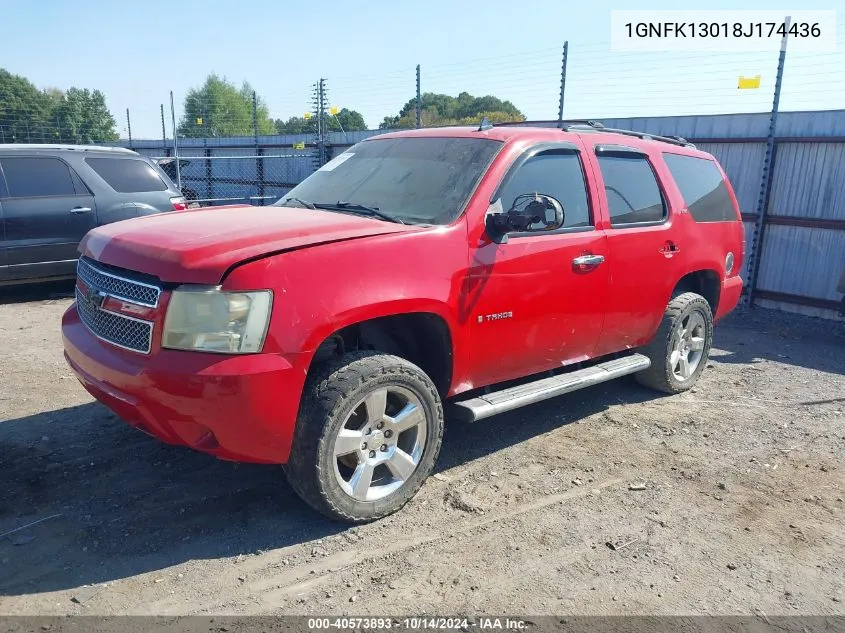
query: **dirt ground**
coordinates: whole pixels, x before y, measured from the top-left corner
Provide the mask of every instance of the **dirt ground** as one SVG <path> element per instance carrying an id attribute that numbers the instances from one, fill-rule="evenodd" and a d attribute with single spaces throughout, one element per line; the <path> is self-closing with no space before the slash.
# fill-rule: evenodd
<path id="1" fill-rule="evenodd" d="M 712 358 L 698 387 L 680 396 L 663 397 L 622 379 L 472 425 L 448 424 L 437 473 L 406 508 L 390 518 L 352 529 L 322 519 L 295 497 L 278 467 L 233 464 L 162 444 L 127 427 L 85 393 L 62 360 L 59 326 L 68 288 L 62 285 L 0 295 L 0 535 L 35 521 L 41 522 L 0 538 L 0 613 L 7 614 L 475 614 L 845 614 L 845 326 L 762 310 L 733 315 L 718 327 Z"/>

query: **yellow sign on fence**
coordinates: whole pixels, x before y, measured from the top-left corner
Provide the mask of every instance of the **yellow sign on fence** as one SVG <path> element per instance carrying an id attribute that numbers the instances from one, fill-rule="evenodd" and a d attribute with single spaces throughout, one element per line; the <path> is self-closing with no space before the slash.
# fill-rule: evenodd
<path id="1" fill-rule="evenodd" d="M 292 148 L 297 150 L 301 150 L 305 149 L 305 143 L 303 142 L 297 142 L 292 145 Z"/>
<path id="2" fill-rule="evenodd" d="M 747 78 L 741 75 L 738 80 L 738 89 L 756 89 L 760 88 L 761 82 L 761 75 L 755 75 L 757 76 Z"/>
<path id="3" fill-rule="evenodd" d="M 203 119 L 202 117 L 198 117 L 196 120 L 197 125 L 203 125 Z"/>

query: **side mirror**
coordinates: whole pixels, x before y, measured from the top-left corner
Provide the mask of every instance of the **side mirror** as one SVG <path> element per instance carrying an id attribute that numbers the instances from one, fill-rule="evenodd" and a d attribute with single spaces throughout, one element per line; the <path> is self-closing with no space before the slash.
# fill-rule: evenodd
<path id="1" fill-rule="evenodd" d="M 538 232 L 551 231 L 561 228 L 564 222 L 564 211 L 560 202 L 552 196 L 533 193 L 518 195 L 508 211 L 503 213 L 489 213 L 486 217 L 485 222 L 488 233 L 495 239 L 501 238 L 512 232 Z"/>

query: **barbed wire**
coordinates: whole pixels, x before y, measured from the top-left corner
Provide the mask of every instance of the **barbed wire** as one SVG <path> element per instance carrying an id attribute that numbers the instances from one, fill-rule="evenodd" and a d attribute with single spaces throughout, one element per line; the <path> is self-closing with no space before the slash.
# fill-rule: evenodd
<path id="1" fill-rule="evenodd" d="M 571 42 L 568 53 L 564 110 L 566 116 L 628 116 L 764 111 L 770 107 L 777 64 L 777 53 L 692 52 L 688 53 L 610 52 L 608 42 Z M 557 117 L 562 59 L 560 46 L 543 46 L 532 50 L 421 65 L 421 92 L 456 96 L 463 91 L 476 97 L 491 95 L 511 102 L 530 119 L 548 119 Z M 385 68 L 383 72 L 372 70 L 328 78 L 329 103 L 362 113 L 367 127 L 374 128 L 386 117 L 394 117 L 415 96 L 416 68 Z M 260 86 L 255 84 L 262 107 L 259 118 L 248 108 L 237 114 L 227 111 L 227 101 L 194 100 L 194 110 L 205 114 L 190 136 L 202 132 L 212 139 L 224 136 L 264 136 L 284 130 L 275 122 L 301 118 L 310 110 L 310 86 L 304 85 L 262 99 Z M 845 51 L 814 53 L 788 50 L 781 99 L 783 108 L 831 109 L 845 107 Z M 136 138 L 162 139 L 164 145 L 174 134 L 169 92 L 161 95 L 151 88 L 132 88 L 133 102 L 119 107 L 112 101 L 113 130 L 124 139 L 132 132 Z M 17 107 L 12 114 L 0 109 L 0 141 L 51 142 L 56 139 L 106 142 L 115 139 L 97 127 L 86 130 L 70 128 L 59 121 L 37 121 L 39 108 Z M 189 122 L 184 108 L 189 89 L 176 87 L 174 94 L 177 133 Z M 738 90 L 738 77 L 761 76 L 759 89 Z"/>

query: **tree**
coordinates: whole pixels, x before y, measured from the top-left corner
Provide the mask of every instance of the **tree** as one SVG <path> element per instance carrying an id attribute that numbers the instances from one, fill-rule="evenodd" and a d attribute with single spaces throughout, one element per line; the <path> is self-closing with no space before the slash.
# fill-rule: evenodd
<path id="1" fill-rule="evenodd" d="M 461 92 L 456 98 L 445 94 L 427 93 L 421 94 L 421 122 L 424 127 L 451 125 L 464 125 L 478 123 L 484 115 L 493 123 L 516 121 L 524 121 L 525 117 L 512 102 L 502 100 L 493 96 L 474 97 L 466 92 Z M 396 116 L 387 116 L 379 126 L 380 129 L 397 129 L 412 128 L 416 126 L 416 98 L 408 101 Z"/>
<path id="2" fill-rule="evenodd" d="M 248 82 L 244 82 L 240 90 L 233 84 L 215 74 L 210 74 L 202 87 L 189 90 L 184 103 L 184 111 L 178 129 L 179 134 L 193 138 L 235 136 L 250 136 L 254 134 L 253 99 L 254 91 Z M 275 134 L 275 123 L 270 119 L 267 105 L 260 97 L 256 97 L 256 116 L 259 135 Z"/>
<path id="3" fill-rule="evenodd" d="M 17 75 L 13 75 L 4 69 L 0 69 L 0 142 L 34 142 L 43 140 L 43 130 L 39 130 L 46 120 L 49 114 L 49 104 L 46 95 L 25 78 Z"/>
<path id="4" fill-rule="evenodd" d="M 342 127 L 345 132 L 366 130 L 367 127 L 363 117 L 359 112 L 345 108 L 342 108 L 335 117 L 333 115 L 329 120 L 329 129 L 334 130 L 336 125 L 338 130 Z"/>
<path id="5" fill-rule="evenodd" d="M 25 78 L 0 69 L 0 142 L 53 142 L 86 143 L 117 140 L 118 136 L 115 130 L 116 122 L 108 110 L 103 93 L 97 90 L 92 92 L 87 89 L 71 88 L 65 93 L 55 88 L 40 90 Z"/>
<path id="6" fill-rule="evenodd" d="M 336 116 L 329 114 L 326 115 L 327 130 L 332 131 L 340 131 L 342 127 L 345 132 L 368 129 L 361 113 L 345 108 L 340 110 Z M 279 134 L 298 134 L 309 133 L 316 134 L 316 117 L 312 117 L 308 120 L 303 117 L 290 117 L 287 121 L 275 120 L 276 127 Z"/>
<path id="7" fill-rule="evenodd" d="M 275 120 L 276 129 L 278 134 L 295 134 L 316 133 L 316 128 L 313 119 L 308 120 L 303 117 L 291 117 L 286 121 L 279 119 Z"/>
<path id="8" fill-rule="evenodd" d="M 118 136 L 115 131 L 116 122 L 108 110 L 103 93 L 98 90 L 92 92 L 87 89 L 71 88 L 57 100 L 54 111 L 54 115 L 58 128 L 57 138 L 60 142 L 79 143 L 91 143 L 97 141 L 110 141 L 117 140 Z"/>

